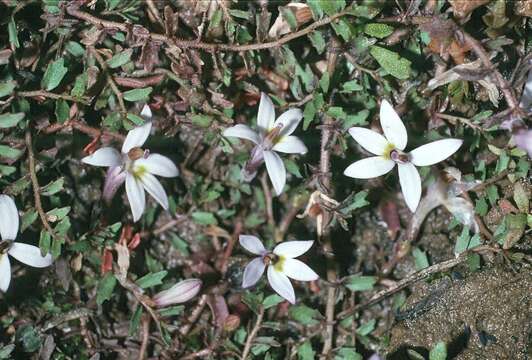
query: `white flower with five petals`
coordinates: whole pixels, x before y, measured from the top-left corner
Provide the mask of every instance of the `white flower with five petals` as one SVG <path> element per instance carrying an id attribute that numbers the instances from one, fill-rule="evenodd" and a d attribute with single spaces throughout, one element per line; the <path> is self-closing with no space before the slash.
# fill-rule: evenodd
<path id="1" fill-rule="evenodd" d="M 96 166 L 109 167 L 107 174 L 103 192 L 103 197 L 106 201 L 110 201 L 116 191 L 125 181 L 127 195 L 135 222 L 139 220 L 144 211 L 146 202 L 145 195 L 146 190 L 166 211 L 168 207 L 168 197 L 163 187 L 155 175 L 165 177 L 176 177 L 179 173 L 173 162 L 168 158 L 159 154 L 150 154 L 148 150 L 144 150 L 140 147 L 145 143 L 150 133 L 152 125 L 150 119 L 152 115 L 150 108 L 147 104 L 141 112 L 141 116 L 148 121 L 143 125 L 135 128 L 128 132 L 120 153 L 116 149 L 109 147 L 100 148 L 92 154 L 82 159 L 84 163 Z"/>
<path id="2" fill-rule="evenodd" d="M 456 139 L 445 139 L 432 142 L 421 146 L 407 153 L 403 152 L 407 144 L 408 138 L 406 128 L 398 115 L 393 108 L 387 101 L 383 100 L 380 109 L 380 122 L 385 136 L 365 128 L 353 127 L 348 130 L 350 134 L 363 148 L 377 156 L 371 157 L 357 161 L 345 169 L 344 175 L 355 178 L 366 179 L 377 177 L 385 174 L 392 170 L 397 163 L 400 183 L 406 204 L 412 212 L 415 212 L 420 200 L 422 191 L 421 178 L 415 166 L 427 166 L 435 164 L 444 160 L 456 152 L 462 144 L 464 140 Z"/>
<path id="3" fill-rule="evenodd" d="M 294 290 L 289 278 L 300 281 L 310 281 L 317 280 L 319 277 L 310 267 L 301 261 L 294 258 L 306 253 L 312 246 L 314 241 L 287 241 L 276 246 L 272 252 L 267 251 L 262 243 L 257 237 L 250 235 L 240 235 L 239 240 L 240 244 L 248 251 L 258 256 L 249 263 L 244 270 L 242 287 L 247 288 L 256 284 L 261 277 L 267 266 L 267 278 L 272 288 L 282 297 L 294 304 L 296 300 Z"/>
<path id="4" fill-rule="evenodd" d="M 49 254 L 42 256 L 41 251 L 38 247 L 22 243 L 14 242 L 19 229 L 19 217 L 17 209 L 13 199 L 5 195 L 0 195 L 0 234 L 1 238 L 0 245 L 0 290 L 4 292 L 8 290 L 11 279 L 11 266 L 8 255 L 29 266 L 40 268 L 46 267 L 52 265 L 52 256 Z"/>
<path id="5" fill-rule="evenodd" d="M 276 152 L 295 154 L 306 154 L 307 148 L 301 140 L 295 136 L 291 135 L 297 127 L 303 116 L 300 109 L 293 108 L 288 110 L 275 119 L 275 110 L 271 99 L 265 94 L 261 92 L 261 99 L 259 105 L 257 118 L 258 132 L 243 124 L 238 124 L 226 129 L 223 133 L 224 136 L 240 138 L 250 140 L 256 145 L 251 152 L 251 158 L 246 164 L 243 170 L 243 177 L 245 181 L 251 181 L 255 176 L 260 165 L 265 162 L 266 168 L 276 193 L 278 197 L 282 192 L 286 182 L 286 169 L 281 158 Z"/>

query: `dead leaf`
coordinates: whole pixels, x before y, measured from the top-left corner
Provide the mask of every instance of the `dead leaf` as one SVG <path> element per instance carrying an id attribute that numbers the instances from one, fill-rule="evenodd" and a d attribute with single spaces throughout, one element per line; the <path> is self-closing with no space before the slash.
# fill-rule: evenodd
<path id="1" fill-rule="evenodd" d="M 449 1 L 453 10 L 454 17 L 463 18 L 469 15 L 473 11 L 477 8 L 481 6 L 490 2 L 490 0 L 449 0 Z"/>
<path id="2" fill-rule="evenodd" d="M 298 27 L 306 23 L 312 19 L 312 14 L 310 9 L 308 5 L 300 3 L 291 3 L 280 9 L 279 15 L 267 34 L 271 38 L 275 38 L 282 35 L 289 33 L 292 31 L 289 24 L 285 19 L 282 14 L 282 9 L 291 11 L 294 15 Z"/>

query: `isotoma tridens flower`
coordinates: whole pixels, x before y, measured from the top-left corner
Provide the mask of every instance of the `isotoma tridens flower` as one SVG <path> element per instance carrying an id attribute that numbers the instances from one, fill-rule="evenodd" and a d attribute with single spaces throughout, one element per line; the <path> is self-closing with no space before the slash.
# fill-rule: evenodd
<path id="1" fill-rule="evenodd" d="M 403 151 L 407 145 L 408 137 L 406 129 L 399 116 L 387 101 L 383 100 L 380 109 L 380 122 L 385 136 L 368 129 L 359 127 L 353 127 L 348 130 L 350 134 L 363 148 L 377 156 L 371 157 L 357 161 L 345 169 L 344 175 L 355 178 L 366 179 L 377 177 L 386 174 L 397 165 L 400 184 L 405 201 L 411 211 L 415 212 L 420 200 L 422 191 L 421 178 L 415 166 L 427 166 L 435 164 L 444 160 L 456 152 L 464 142 L 459 139 L 448 139 L 438 140 L 421 146 L 407 153 Z"/>
<path id="2" fill-rule="evenodd" d="M 312 246 L 314 241 L 288 241 L 277 245 L 272 252 L 268 251 L 257 237 L 250 235 L 240 235 L 239 240 L 240 244 L 248 251 L 259 256 L 248 263 L 244 270 L 242 287 L 247 288 L 256 284 L 261 277 L 267 266 L 267 275 L 268 281 L 273 289 L 282 297 L 294 304 L 296 300 L 294 290 L 289 278 L 300 281 L 310 281 L 317 280 L 319 277 L 310 267 L 301 261 L 294 258 L 306 253 Z"/>
<path id="3" fill-rule="evenodd" d="M 120 153 L 116 149 L 109 147 L 100 148 L 92 154 L 82 159 L 84 163 L 96 166 L 109 167 L 107 173 L 103 191 L 103 198 L 109 202 L 117 190 L 125 181 L 127 195 L 135 222 L 139 220 L 145 208 L 145 190 L 166 210 L 168 209 L 168 197 L 162 185 L 154 175 L 165 177 L 176 177 L 179 173 L 173 162 L 168 158 L 159 154 L 152 154 L 147 150 L 141 148 L 149 136 L 152 125 L 151 120 L 152 114 L 149 106 L 145 105 L 140 115 L 147 121 L 144 125 L 135 128 L 128 132 Z"/>
<path id="4" fill-rule="evenodd" d="M 8 290 L 11 280 L 11 266 L 8 255 L 29 266 L 40 268 L 47 267 L 52 264 L 52 256 L 49 254 L 42 256 L 40 248 L 38 247 L 22 243 L 14 242 L 16 238 L 19 228 L 19 218 L 17 209 L 13 199 L 5 195 L 0 195 L 0 235 L 1 239 L 0 244 L 0 290 L 4 292 Z"/>
<path id="5" fill-rule="evenodd" d="M 293 108 L 288 110 L 275 119 L 275 110 L 271 100 L 266 94 L 262 93 L 258 111 L 257 119 L 258 133 L 246 125 L 238 124 L 227 129 L 223 132 L 223 136 L 240 138 L 252 141 L 256 146 L 252 149 L 250 158 L 243 169 L 242 174 L 244 181 L 250 181 L 255 177 L 259 167 L 265 162 L 267 171 L 272 183 L 277 197 L 281 194 L 286 183 L 286 169 L 281 158 L 276 152 L 295 154 L 306 154 L 307 148 L 304 144 L 298 137 L 291 135 L 297 127 L 303 116 L 300 109 Z"/>

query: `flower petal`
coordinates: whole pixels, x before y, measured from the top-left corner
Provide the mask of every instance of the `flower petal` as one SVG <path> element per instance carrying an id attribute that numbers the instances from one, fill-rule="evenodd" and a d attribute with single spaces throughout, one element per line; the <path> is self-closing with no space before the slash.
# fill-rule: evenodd
<path id="1" fill-rule="evenodd" d="M 154 302 L 156 303 L 157 307 L 164 307 L 175 304 L 183 303 L 191 299 L 197 295 L 201 289 L 202 285 L 202 281 L 198 279 L 188 279 L 179 282 L 168 289 L 160 292 L 156 294 L 153 298 Z"/>
<path id="2" fill-rule="evenodd" d="M 270 98 L 265 93 L 261 93 L 261 97 L 259 105 L 258 113 L 257 118 L 257 123 L 259 130 L 263 133 L 267 133 L 273 126 L 275 119 L 275 110 L 272 102 Z"/>
<path id="3" fill-rule="evenodd" d="M 131 173 L 127 173 L 126 178 L 126 191 L 129 203 L 132 211 L 133 217 L 134 222 L 138 221 L 142 215 L 144 211 L 145 207 L 145 195 L 144 188 L 141 182 L 136 179 Z"/>
<path id="4" fill-rule="evenodd" d="M 290 278 L 295 280 L 302 281 L 313 281 L 319 279 L 319 275 L 314 272 L 310 267 L 301 261 L 296 259 L 285 259 L 283 266 L 283 273 Z"/>
<path id="5" fill-rule="evenodd" d="M 286 170 L 283 162 L 281 158 L 275 152 L 269 151 L 264 151 L 263 153 L 266 166 L 268 174 L 275 190 L 276 195 L 278 196 L 281 194 L 286 183 Z"/>
<path id="6" fill-rule="evenodd" d="M 303 114 L 301 110 L 296 108 L 293 108 L 288 110 L 279 116 L 275 121 L 273 125 L 274 128 L 282 124 L 282 128 L 280 132 L 280 136 L 288 136 L 292 134 L 295 130 L 302 119 L 303 118 Z"/>
<path id="7" fill-rule="evenodd" d="M 149 173 L 144 173 L 138 180 L 141 182 L 147 192 L 166 210 L 168 210 L 168 197 L 162 185 L 157 178 L 153 175 Z"/>
<path id="8" fill-rule="evenodd" d="M 147 121 L 151 120 L 152 116 L 152 112 L 150 106 L 147 104 L 145 104 L 142 109 L 140 115 L 143 119 Z"/>
<path id="9" fill-rule="evenodd" d="M 111 167 L 116 166 L 120 166 L 122 163 L 122 157 L 120 153 L 116 149 L 109 147 L 104 147 L 97 150 L 89 156 L 84 157 L 81 161 L 84 163 L 95 166 Z"/>
<path id="10" fill-rule="evenodd" d="M 365 128 L 357 127 L 353 127 L 349 129 L 349 133 L 357 143 L 365 149 L 373 154 L 378 155 L 384 155 L 385 150 L 389 147 L 389 143 L 384 136 L 374 131 Z"/>
<path id="11" fill-rule="evenodd" d="M 138 147 L 142 147 L 146 140 L 150 134 L 152 123 L 151 121 L 147 121 L 144 125 L 136 127 L 128 132 L 128 133 L 122 147 L 122 153 L 126 154 L 133 148 Z"/>
<path id="12" fill-rule="evenodd" d="M 10 284 L 11 276 L 11 268 L 9 260 L 7 254 L 0 254 L 0 290 L 4 292 L 8 290 Z"/>
<path id="13" fill-rule="evenodd" d="M 258 282 L 265 270 L 265 265 L 262 257 L 257 257 L 249 262 L 246 266 L 244 272 L 243 277 L 242 288 L 246 288 L 250 287 L 254 285 Z"/>
<path id="14" fill-rule="evenodd" d="M 409 163 L 403 164 L 398 164 L 399 179 L 404 198 L 407 205 L 412 212 L 415 212 L 420 200 L 422 190 L 421 185 L 421 181 L 420 176 L 416 168 L 413 164 Z"/>
<path id="15" fill-rule="evenodd" d="M 21 243 L 14 242 L 8 250 L 8 254 L 24 264 L 34 267 L 40 268 L 47 267 L 51 265 L 53 261 L 51 254 L 47 254 L 46 256 L 42 256 L 40 248 L 32 245 Z"/>
<path id="16" fill-rule="evenodd" d="M 2 240 L 15 240 L 18 232 L 19 226 L 19 217 L 17 209 L 14 200 L 10 197 L 6 195 L 0 195 L 0 235 Z"/>
<path id="17" fill-rule="evenodd" d="M 259 144 L 260 138 L 258 134 L 253 130 L 247 126 L 242 124 L 238 124 L 224 130 L 223 135 L 227 137 L 235 137 L 249 140 L 256 144 Z"/>
<path id="18" fill-rule="evenodd" d="M 263 244 L 260 240 L 260 239 L 255 236 L 251 235 L 240 235 L 239 237 L 239 241 L 240 245 L 250 252 L 257 255 L 263 255 L 267 252 Z"/>
<path id="19" fill-rule="evenodd" d="M 113 167 L 110 167 L 107 172 L 104 185 L 102 196 L 104 200 L 108 203 L 110 203 L 115 194 L 118 189 L 124 182 L 126 177 L 126 173 L 121 166 L 117 166 Z"/>
<path id="20" fill-rule="evenodd" d="M 179 171 L 174 163 L 168 157 L 158 154 L 151 154 L 146 158 L 142 158 L 135 161 L 135 166 L 144 166 L 145 170 L 154 175 L 165 177 L 175 177 L 179 175 Z"/>
<path id="21" fill-rule="evenodd" d="M 305 154 L 308 150 L 304 143 L 300 139 L 295 136 L 284 136 L 273 146 L 272 150 L 285 153 L 296 154 Z"/>
<path id="22" fill-rule="evenodd" d="M 295 304 L 295 295 L 293 287 L 289 280 L 287 276 L 275 270 L 274 266 L 269 266 L 267 273 L 268 280 L 272 288 L 282 297 L 289 301 L 290 303 Z"/>
<path id="23" fill-rule="evenodd" d="M 381 126 L 386 137 L 388 141 L 394 145 L 397 149 L 404 150 L 407 144 L 408 137 L 406 129 L 401 119 L 392 106 L 388 101 L 384 99 L 381 104 L 380 111 L 380 120 Z"/>
<path id="24" fill-rule="evenodd" d="M 299 256 L 303 254 L 309 250 L 312 246 L 314 242 L 313 240 L 301 241 L 295 240 L 297 241 L 290 241 L 284 242 L 279 244 L 274 248 L 273 253 L 279 256 L 282 256 L 286 258 L 294 258 Z"/>
<path id="25" fill-rule="evenodd" d="M 393 160 L 387 159 L 381 156 L 376 156 L 363 159 L 355 162 L 349 166 L 344 170 L 344 175 L 354 178 L 363 179 L 367 179 L 377 177 L 385 174 L 392 170 L 396 163 Z"/>
<path id="26" fill-rule="evenodd" d="M 410 161 L 417 166 L 427 166 L 432 165 L 444 160 L 453 154 L 459 149 L 463 142 L 461 139 L 443 139 L 423 145 L 415 149 L 410 152 Z"/>

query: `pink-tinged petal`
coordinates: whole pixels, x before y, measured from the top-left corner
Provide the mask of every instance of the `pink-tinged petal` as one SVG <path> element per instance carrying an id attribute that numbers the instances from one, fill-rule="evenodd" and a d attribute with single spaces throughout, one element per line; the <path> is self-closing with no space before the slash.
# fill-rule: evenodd
<path id="1" fill-rule="evenodd" d="M 258 237 L 251 235 L 240 235 L 239 238 L 239 242 L 241 246 L 251 253 L 258 255 L 264 255 L 267 251 L 264 246 L 263 244 Z"/>
<path id="2" fill-rule="evenodd" d="M 275 121 L 273 126 L 274 128 L 278 126 L 282 125 L 282 128 L 280 132 L 280 136 L 288 136 L 292 134 L 296 129 L 303 117 L 303 112 L 299 109 L 293 108 L 288 110 L 279 116 Z"/>
<path id="3" fill-rule="evenodd" d="M 122 147 L 122 153 L 126 154 L 133 148 L 137 147 L 141 147 L 145 142 L 150 134 L 152 126 L 152 122 L 148 120 L 144 125 L 136 127 L 128 132 L 128 133 Z"/>
<path id="4" fill-rule="evenodd" d="M 123 161 L 122 156 L 116 149 L 109 147 L 104 147 L 97 150 L 92 154 L 83 158 L 81 161 L 86 164 L 97 166 L 107 167 L 120 166 Z"/>
<path id="5" fill-rule="evenodd" d="M 319 275 L 314 272 L 310 267 L 301 261 L 296 259 L 285 259 L 283 266 L 283 273 L 290 278 L 295 280 L 302 281 L 313 281 L 319 279 Z"/>
<path id="6" fill-rule="evenodd" d="M 344 170 L 344 175 L 354 178 L 363 179 L 367 179 L 377 177 L 385 174 L 392 170 L 395 166 L 395 162 L 389 159 L 385 159 L 384 157 L 380 156 L 366 158 L 358 161 L 357 161 L 349 166 Z"/>
<path id="7" fill-rule="evenodd" d="M 19 218 L 18 211 L 15 204 L 14 200 L 10 197 L 6 195 L 0 195 L 0 235 L 2 240 L 15 240 L 18 232 L 19 226 Z"/>
<path id="8" fill-rule="evenodd" d="M 373 154 L 381 156 L 386 154 L 383 153 L 389 148 L 389 143 L 384 136 L 371 130 L 365 128 L 357 127 L 353 127 L 349 129 L 349 133 L 357 143 L 365 149 Z"/>
<path id="9" fill-rule="evenodd" d="M 292 304 L 295 304 L 296 299 L 293 287 L 289 280 L 287 276 L 275 270 L 274 266 L 269 266 L 267 273 L 268 280 L 272 288 L 276 292 L 282 297 L 287 300 Z"/>
<path id="10" fill-rule="evenodd" d="M 142 158 L 135 161 L 135 166 L 143 166 L 145 170 L 154 175 L 165 177 L 175 177 L 179 175 L 179 171 L 173 162 L 168 157 L 158 154 L 149 154 L 146 158 Z"/>
<path id="11" fill-rule="evenodd" d="M 308 150 L 304 143 L 300 139 L 295 136 L 284 136 L 273 146 L 272 150 L 285 153 L 294 154 L 305 154 Z"/>
<path id="12" fill-rule="evenodd" d="M 261 97 L 259 105 L 258 113 L 257 118 L 257 124 L 260 130 L 263 134 L 268 132 L 273 126 L 275 119 L 275 110 L 273 104 L 271 100 L 265 93 L 261 93 Z"/>
<path id="13" fill-rule="evenodd" d="M 256 144 L 259 144 L 261 140 L 258 134 L 253 130 L 247 126 L 242 124 L 238 124 L 224 130 L 223 135 L 227 137 L 235 137 L 249 140 Z"/>
<path id="14" fill-rule="evenodd" d="M 274 188 L 276 195 L 278 196 L 281 194 L 286 183 L 286 170 L 283 162 L 281 158 L 275 152 L 271 151 L 264 151 L 263 154 L 266 165 L 267 171 Z"/>
<path id="15" fill-rule="evenodd" d="M 109 204 L 114 196 L 119 187 L 123 184 L 126 178 L 126 173 L 120 165 L 115 167 L 111 167 L 107 170 L 107 174 L 106 174 L 102 197 Z"/>
<path id="16" fill-rule="evenodd" d="M 170 288 L 166 290 L 160 292 L 155 295 L 153 299 L 157 307 L 166 307 L 170 305 L 176 304 L 183 303 L 190 300 L 196 296 L 201 289 L 202 285 L 202 281 L 198 279 L 189 279 L 179 282 Z"/>
<path id="17" fill-rule="evenodd" d="M 410 152 L 410 161 L 417 166 L 427 166 L 435 164 L 444 160 L 453 154 L 459 149 L 463 142 L 463 140 L 457 139 L 443 139 L 423 145 L 415 149 Z"/>
<path id="18" fill-rule="evenodd" d="M 252 181 L 255 177 L 257 173 L 259 167 L 263 164 L 264 160 L 264 151 L 261 145 L 257 145 L 252 149 L 250 159 L 246 163 L 242 170 L 241 175 L 243 181 L 248 182 Z"/>
<path id="19" fill-rule="evenodd" d="M 254 285 L 258 282 L 265 270 L 265 265 L 261 256 L 252 260 L 246 265 L 243 276 L 242 288 L 248 288 Z"/>
<path id="20" fill-rule="evenodd" d="M 11 276 L 11 268 L 9 260 L 7 254 L 0 254 L 0 290 L 4 292 L 8 290 L 10 284 Z"/>
<path id="21" fill-rule="evenodd" d="M 136 179 L 131 173 L 127 173 L 126 178 L 126 193 L 129 201 L 133 216 L 133 221 L 135 222 L 139 220 L 143 213 L 145 208 L 145 193 L 144 188 L 141 182 Z"/>
<path id="22" fill-rule="evenodd" d="M 142 184 L 147 192 L 166 210 L 168 210 L 168 197 L 162 185 L 156 177 L 149 173 L 145 173 L 137 179 L 142 183 Z"/>
<path id="23" fill-rule="evenodd" d="M 309 250 L 312 246 L 314 242 L 313 240 L 301 241 L 290 241 L 284 242 L 279 244 L 274 248 L 273 253 L 279 256 L 282 256 L 286 258 L 294 258 L 299 256 L 303 254 Z"/>
<path id="24" fill-rule="evenodd" d="M 386 138 L 391 143 L 398 149 L 403 150 L 407 146 L 408 137 L 406 129 L 402 121 L 390 103 L 386 100 L 382 100 L 380 111 L 380 123 Z"/>
<path id="25" fill-rule="evenodd" d="M 513 135 L 514 142 L 516 146 L 526 151 L 528 155 L 529 158 L 532 158 L 532 130 L 524 130 L 518 132 Z"/>
<path id="26" fill-rule="evenodd" d="M 419 174 L 416 168 L 413 164 L 409 163 L 403 164 L 398 164 L 399 179 L 403 195 L 406 203 L 409 209 L 413 212 L 415 212 L 420 200 L 422 191 L 421 183 L 421 179 Z"/>
<path id="27" fill-rule="evenodd" d="M 31 245 L 20 243 L 14 242 L 8 250 L 8 254 L 24 264 L 34 267 L 40 268 L 47 267 L 51 265 L 53 261 L 51 254 L 47 254 L 46 256 L 42 256 L 41 251 L 38 247 Z"/>

